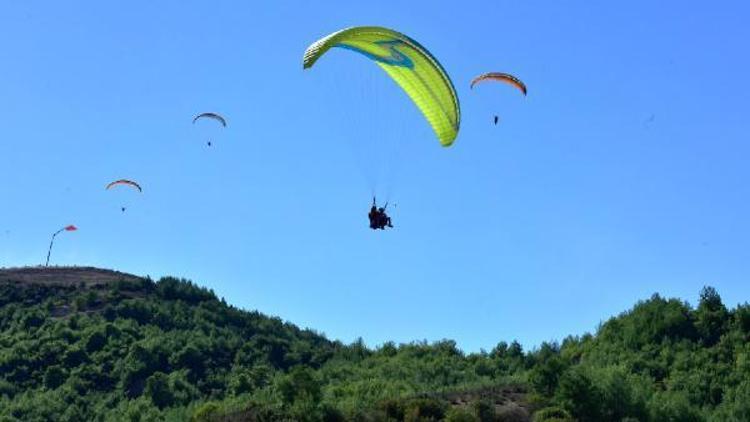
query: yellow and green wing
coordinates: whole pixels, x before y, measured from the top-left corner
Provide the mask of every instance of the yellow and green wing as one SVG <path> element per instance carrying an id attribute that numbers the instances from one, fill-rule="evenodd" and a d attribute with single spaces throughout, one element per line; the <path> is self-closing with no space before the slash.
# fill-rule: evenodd
<path id="1" fill-rule="evenodd" d="M 304 53 L 303 68 L 309 68 L 330 48 L 337 47 L 356 51 L 375 61 L 407 94 L 423 113 L 435 132 L 441 144 L 446 147 L 451 145 L 457 136 L 460 124 L 460 105 L 453 83 L 439 62 L 419 43 L 405 35 L 386 28 L 369 26 L 348 28 L 329 35 L 313 43 Z"/>

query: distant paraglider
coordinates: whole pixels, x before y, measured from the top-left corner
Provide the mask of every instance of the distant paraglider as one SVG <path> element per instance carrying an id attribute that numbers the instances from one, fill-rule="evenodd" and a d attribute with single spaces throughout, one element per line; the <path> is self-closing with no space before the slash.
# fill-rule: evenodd
<path id="1" fill-rule="evenodd" d="M 512 75 L 507 73 L 494 72 L 490 72 L 478 76 L 471 81 L 470 88 L 473 88 L 478 83 L 486 81 L 499 81 L 507 83 L 515 87 L 520 90 L 525 97 L 527 94 L 527 88 L 525 84 L 518 78 Z"/>
<path id="2" fill-rule="evenodd" d="M 193 123 L 202 118 L 206 118 L 213 119 L 221 123 L 223 127 L 226 127 L 227 125 L 226 119 L 217 113 L 209 112 L 207 112 L 199 114 L 193 118 Z"/>
<path id="3" fill-rule="evenodd" d="M 138 190 L 138 192 L 142 193 L 142 189 L 140 185 L 132 180 L 124 179 L 120 179 L 109 183 L 106 187 L 106 189 L 109 190 L 117 186 L 125 186 L 133 188 Z M 121 208 L 121 212 L 125 212 L 127 208 L 123 205 Z"/>
<path id="4" fill-rule="evenodd" d="M 193 125 L 200 119 L 211 119 L 216 121 L 220 123 L 224 127 L 228 126 L 227 125 L 226 119 L 218 113 L 208 112 L 204 112 L 206 113 L 201 113 L 195 116 L 193 120 Z M 212 147 L 212 142 L 207 140 L 207 146 Z"/>
<path id="5" fill-rule="evenodd" d="M 119 179 L 108 184 L 106 187 L 107 190 L 119 185 L 130 186 L 136 189 L 140 192 L 142 192 L 142 190 L 141 186 L 137 183 L 131 180 L 123 179 Z"/>
<path id="6" fill-rule="evenodd" d="M 504 82 L 513 86 L 522 92 L 525 97 L 527 94 L 527 90 L 526 85 L 518 78 L 508 73 L 490 72 L 478 76 L 471 81 L 470 88 L 472 89 L 477 84 L 486 81 L 497 81 Z M 493 121 L 496 126 L 499 121 L 499 116 L 495 114 Z"/>

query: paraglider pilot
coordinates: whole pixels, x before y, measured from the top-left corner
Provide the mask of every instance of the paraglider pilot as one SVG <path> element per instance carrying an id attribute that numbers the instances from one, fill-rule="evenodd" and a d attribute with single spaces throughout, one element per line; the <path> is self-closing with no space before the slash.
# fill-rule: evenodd
<path id="1" fill-rule="evenodd" d="M 373 202 L 370 210 L 368 216 L 370 224 L 370 228 L 374 230 L 379 229 L 384 230 L 386 226 L 392 228 L 391 219 L 386 213 L 387 202 L 384 207 L 377 207 L 376 203 L 376 199 L 377 198 L 373 197 Z"/>

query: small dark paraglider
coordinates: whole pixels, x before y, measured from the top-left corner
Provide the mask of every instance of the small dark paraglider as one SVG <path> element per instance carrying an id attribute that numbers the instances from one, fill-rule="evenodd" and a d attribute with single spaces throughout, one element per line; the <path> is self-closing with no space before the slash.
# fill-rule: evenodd
<path id="1" fill-rule="evenodd" d="M 223 127 L 227 127 L 227 122 L 224 117 L 217 113 L 209 112 L 204 112 L 206 113 L 201 113 L 197 115 L 193 118 L 193 125 L 200 119 L 209 119 L 214 120 L 220 123 Z M 207 140 L 207 146 L 210 147 L 212 146 L 212 140 Z"/>
<path id="2" fill-rule="evenodd" d="M 128 186 L 132 187 L 136 189 L 140 192 L 142 192 L 142 188 L 141 187 L 138 183 L 131 180 L 125 179 L 119 179 L 108 184 L 106 187 L 107 190 L 117 186 Z"/>
<path id="3" fill-rule="evenodd" d="M 224 117 L 217 113 L 211 112 L 204 112 L 206 113 L 201 113 L 195 116 L 193 120 L 193 123 L 202 118 L 207 118 L 215 120 L 222 124 L 223 127 L 226 127 L 227 125 L 226 119 Z"/>
<path id="4" fill-rule="evenodd" d="M 377 207 L 376 200 L 373 196 L 373 202 L 368 215 L 370 226 L 370 228 L 374 230 L 379 229 L 384 230 L 386 227 L 393 228 L 391 218 L 387 215 L 386 210 L 388 205 L 387 201 L 383 207 Z"/>
<path id="5" fill-rule="evenodd" d="M 142 193 L 142 189 L 140 185 L 136 182 L 131 180 L 125 179 L 120 179 L 110 183 L 106 186 L 106 190 L 109 190 L 115 187 L 120 186 L 124 186 L 129 187 L 135 189 L 140 193 Z M 125 205 L 121 205 L 121 212 L 125 212 L 127 208 Z"/>
<path id="6" fill-rule="evenodd" d="M 497 125 L 499 121 L 499 116 L 495 115 L 494 118 L 494 124 Z"/>
<path id="7" fill-rule="evenodd" d="M 655 119 L 655 114 L 652 113 L 644 122 L 643 126 L 647 128 L 651 126 L 654 123 Z"/>

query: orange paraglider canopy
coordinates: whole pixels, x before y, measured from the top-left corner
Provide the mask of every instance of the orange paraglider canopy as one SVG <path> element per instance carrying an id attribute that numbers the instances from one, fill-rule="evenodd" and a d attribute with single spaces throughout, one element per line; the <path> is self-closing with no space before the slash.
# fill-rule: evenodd
<path id="1" fill-rule="evenodd" d="M 504 82 L 516 87 L 525 95 L 527 95 L 527 89 L 525 84 L 521 80 L 516 77 L 512 75 L 507 73 L 494 72 L 490 72 L 478 76 L 471 81 L 470 87 L 473 88 L 475 84 L 482 82 L 491 80 Z"/>

